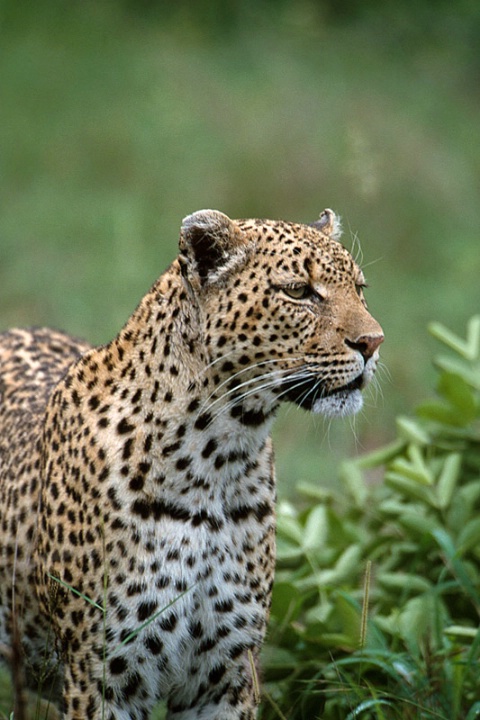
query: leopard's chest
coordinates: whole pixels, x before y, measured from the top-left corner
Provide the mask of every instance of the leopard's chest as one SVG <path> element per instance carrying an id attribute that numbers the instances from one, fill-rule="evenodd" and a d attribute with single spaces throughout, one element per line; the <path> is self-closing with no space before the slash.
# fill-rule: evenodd
<path id="1" fill-rule="evenodd" d="M 259 504 L 251 498 L 249 505 L 238 506 L 234 512 L 225 513 L 220 527 L 204 514 L 201 521 L 194 512 L 187 518 L 164 517 L 144 524 L 138 532 L 135 552 L 124 565 L 123 576 L 128 565 L 130 577 L 111 590 L 107 625 L 111 628 L 109 635 L 115 638 L 110 655 L 111 683 L 123 681 L 115 676 L 115 668 L 131 661 L 144 667 L 145 675 L 161 685 L 161 695 L 166 698 L 173 692 L 187 701 L 201 684 L 207 682 L 212 672 L 221 674 L 222 668 L 242 656 L 247 668 L 249 663 L 249 650 L 262 642 L 265 632 L 273 578 L 274 540 L 273 493 L 269 502 L 264 494 Z M 158 667 L 163 670 L 158 680 Z"/>

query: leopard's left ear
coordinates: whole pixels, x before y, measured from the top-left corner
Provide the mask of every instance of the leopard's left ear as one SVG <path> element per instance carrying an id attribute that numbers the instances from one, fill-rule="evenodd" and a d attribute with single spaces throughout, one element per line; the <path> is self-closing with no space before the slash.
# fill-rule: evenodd
<path id="1" fill-rule="evenodd" d="M 318 220 L 311 224 L 311 226 L 319 230 L 323 234 L 335 240 L 339 240 L 342 234 L 341 220 L 339 216 L 337 216 L 333 210 L 327 208 L 321 212 Z"/>
<path id="2" fill-rule="evenodd" d="M 202 285 L 219 279 L 223 272 L 238 265 L 244 256 L 246 245 L 246 239 L 234 221 L 221 212 L 214 210 L 199 210 L 183 219 L 179 244 L 180 252 L 179 258 L 183 274 L 191 280 L 197 280 Z"/>

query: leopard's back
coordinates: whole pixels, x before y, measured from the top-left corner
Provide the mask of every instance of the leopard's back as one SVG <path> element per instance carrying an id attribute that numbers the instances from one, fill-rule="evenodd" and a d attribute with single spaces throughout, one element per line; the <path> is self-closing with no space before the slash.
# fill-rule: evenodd
<path id="1" fill-rule="evenodd" d="M 15 645 L 14 635 L 21 637 L 26 644 L 27 657 L 33 658 L 36 646 L 42 649 L 44 642 L 42 623 L 37 611 L 35 598 L 31 590 L 34 586 L 34 574 L 32 560 L 38 510 L 38 501 L 40 489 L 42 444 L 45 408 L 52 389 L 70 366 L 89 346 L 62 333 L 47 329 L 15 329 L 0 334 L 0 524 L 2 540 L 0 544 L 0 642 L 7 648 Z"/>

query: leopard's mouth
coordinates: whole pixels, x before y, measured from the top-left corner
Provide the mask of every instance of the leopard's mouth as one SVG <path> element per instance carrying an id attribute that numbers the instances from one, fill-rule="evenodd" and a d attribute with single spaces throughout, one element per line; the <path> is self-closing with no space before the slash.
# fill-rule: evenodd
<path id="1" fill-rule="evenodd" d="M 312 375 L 311 378 L 297 379 L 294 378 L 286 380 L 281 387 L 281 397 L 296 404 L 306 410 L 312 410 L 313 406 L 320 400 L 331 398 L 340 397 L 346 398 L 352 393 L 363 389 L 366 383 L 363 371 L 356 377 L 348 383 L 340 387 L 331 390 L 327 390 L 321 380 Z"/>

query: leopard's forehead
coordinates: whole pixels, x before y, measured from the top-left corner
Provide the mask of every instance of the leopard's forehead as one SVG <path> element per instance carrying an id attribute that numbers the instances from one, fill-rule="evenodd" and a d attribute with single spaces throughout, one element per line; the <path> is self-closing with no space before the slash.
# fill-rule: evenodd
<path id="1" fill-rule="evenodd" d="M 310 276 L 320 275 L 334 282 L 340 282 L 353 277 L 355 281 L 363 282 L 361 271 L 348 250 L 338 241 L 324 234 L 313 226 L 296 223 L 258 219 L 242 219 L 235 221 L 241 230 L 246 234 L 253 245 L 255 257 L 259 263 L 262 256 L 268 258 L 269 264 L 275 258 L 274 266 L 281 270 L 290 271 L 296 274 L 305 272 Z"/>

